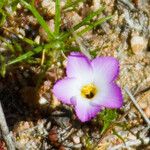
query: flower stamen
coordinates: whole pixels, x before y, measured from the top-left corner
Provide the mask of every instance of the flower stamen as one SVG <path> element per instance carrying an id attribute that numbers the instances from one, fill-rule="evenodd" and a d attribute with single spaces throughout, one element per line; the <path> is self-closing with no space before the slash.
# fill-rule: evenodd
<path id="1" fill-rule="evenodd" d="M 96 95 L 97 91 L 97 89 L 95 85 L 91 83 L 89 84 L 88 84 L 82 87 L 81 92 L 82 97 L 89 99 L 91 99 Z"/>

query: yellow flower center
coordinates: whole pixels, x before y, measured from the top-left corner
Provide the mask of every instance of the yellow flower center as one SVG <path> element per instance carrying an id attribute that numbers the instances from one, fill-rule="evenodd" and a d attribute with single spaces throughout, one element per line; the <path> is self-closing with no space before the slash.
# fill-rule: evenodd
<path id="1" fill-rule="evenodd" d="M 82 87 L 81 91 L 81 95 L 85 98 L 91 99 L 96 95 L 97 91 L 97 89 L 95 85 L 91 83 L 89 84 L 88 84 Z"/>

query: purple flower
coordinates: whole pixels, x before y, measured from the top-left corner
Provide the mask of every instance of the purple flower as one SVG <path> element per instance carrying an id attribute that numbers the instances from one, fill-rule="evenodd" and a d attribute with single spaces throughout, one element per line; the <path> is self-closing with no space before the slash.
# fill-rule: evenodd
<path id="1" fill-rule="evenodd" d="M 54 85 L 53 90 L 54 95 L 65 104 L 69 104 L 74 106 L 76 114 L 81 121 L 83 122 L 88 121 L 95 116 L 100 111 L 102 107 L 113 108 L 119 108 L 121 107 L 123 103 L 123 99 L 122 95 L 121 90 L 114 81 L 117 77 L 119 73 L 119 63 L 115 58 L 111 57 L 98 57 L 90 61 L 87 57 L 80 53 L 74 52 L 72 52 L 70 56 L 68 56 L 67 66 L 67 70 L 66 71 L 67 75 L 64 79 L 60 80 Z"/>

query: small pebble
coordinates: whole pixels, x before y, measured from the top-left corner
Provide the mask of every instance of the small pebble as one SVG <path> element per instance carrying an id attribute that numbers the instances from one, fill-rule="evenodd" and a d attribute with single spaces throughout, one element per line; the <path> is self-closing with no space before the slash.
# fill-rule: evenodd
<path id="1" fill-rule="evenodd" d="M 82 137 L 84 134 L 82 130 L 79 130 L 77 133 L 78 138 L 79 137 Z"/>
<path id="2" fill-rule="evenodd" d="M 39 102 L 40 105 L 44 105 L 48 103 L 48 100 L 44 97 L 40 97 Z"/>
<path id="3" fill-rule="evenodd" d="M 37 44 L 40 44 L 40 39 L 41 37 L 39 35 L 37 36 L 36 37 L 34 40 Z"/>
<path id="4" fill-rule="evenodd" d="M 142 54 L 145 49 L 146 49 L 148 41 L 147 43 L 147 41 L 144 37 L 140 36 L 133 36 L 131 39 L 131 47 L 134 54 L 138 55 Z"/>
<path id="5" fill-rule="evenodd" d="M 77 136 L 73 136 L 72 138 L 74 143 L 77 144 L 81 143 L 80 142 L 80 138 Z"/>
<path id="6" fill-rule="evenodd" d="M 145 113 L 149 119 L 150 117 L 150 107 L 148 107 L 145 109 Z"/>

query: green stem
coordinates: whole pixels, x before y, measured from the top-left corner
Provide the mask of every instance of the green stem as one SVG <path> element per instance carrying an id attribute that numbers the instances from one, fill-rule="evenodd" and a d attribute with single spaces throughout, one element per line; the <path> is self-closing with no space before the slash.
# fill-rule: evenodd
<path id="1" fill-rule="evenodd" d="M 30 45 L 35 46 L 33 45 L 37 45 L 38 44 L 34 41 L 28 38 L 24 37 L 25 38 L 20 38 L 21 40 L 29 44 Z"/>
<path id="2" fill-rule="evenodd" d="M 0 27 L 5 23 L 6 19 L 6 14 L 2 11 L 4 10 L 0 9 L 0 17 L 1 15 L 0 23 Z"/>
<path id="3" fill-rule="evenodd" d="M 40 52 L 44 49 L 42 48 L 44 47 L 40 46 L 36 48 L 32 51 L 30 51 L 20 56 L 13 60 L 8 62 L 7 65 L 8 66 L 14 64 L 18 62 L 20 62 L 31 57 L 31 56 Z"/>
<path id="4" fill-rule="evenodd" d="M 106 7 L 101 7 L 101 8 L 94 12 L 92 12 L 78 24 L 75 26 L 73 28 L 74 31 L 78 30 L 80 27 L 89 23 L 91 22 L 88 22 L 92 19 L 94 19 L 92 18 L 100 14 L 105 8 Z"/>
<path id="5" fill-rule="evenodd" d="M 4 37 L 0 36 L 0 40 L 6 43 L 7 48 L 10 49 L 10 50 L 13 54 L 15 51 L 15 50 L 12 44 L 9 43 Z"/>
<path id="6" fill-rule="evenodd" d="M 80 36 L 87 32 L 91 30 L 98 25 L 99 25 L 103 23 L 111 18 L 112 18 L 112 16 L 108 16 L 106 17 L 101 19 L 97 21 L 85 28 L 81 31 L 76 34 L 79 36 Z"/>
<path id="7" fill-rule="evenodd" d="M 54 45 L 53 46 L 50 42 L 49 44 L 46 44 L 42 46 L 39 46 L 35 48 L 34 49 L 27 52 L 28 53 L 23 54 L 15 59 L 13 60 L 8 62 L 7 65 L 7 66 L 20 62 L 29 58 L 34 55 L 39 53 L 44 49 L 49 49 L 53 47 Z"/>
<path id="8" fill-rule="evenodd" d="M 98 25 L 99 25 L 112 18 L 112 16 L 108 16 L 106 17 L 101 19 L 91 24 L 79 32 L 78 31 L 76 35 L 79 36 L 80 36 L 87 32 L 91 30 Z M 75 31 L 71 30 L 73 31 L 70 31 L 70 33 L 67 33 L 61 36 L 63 37 L 60 38 L 64 39 L 70 35 L 71 32 L 72 33 Z M 68 40 L 71 42 L 75 40 L 75 37 L 72 37 Z"/>
<path id="9" fill-rule="evenodd" d="M 60 12 L 61 14 L 60 9 L 60 0 L 56 0 L 55 5 L 55 35 L 58 36 L 59 35 L 61 20 L 61 16 Z"/>
<path id="10" fill-rule="evenodd" d="M 35 8 L 35 7 L 31 5 L 24 0 L 21 0 L 21 1 L 25 6 L 25 7 L 31 11 L 38 21 L 43 28 L 46 32 L 48 36 L 49 41 L 50 40 L 54 38 L 54 36 L 49 27 L 43 18 Z"/>
<path id="11" fill-rule="evenodd" d="M 69 30 L 67 33 L 63 34 L 61 38 L 63 38 L 63 39 L 68 37 L 68 35 L 69 37 L 72 32 L 77 30 L 81 27 L 90 23 L 90 20 L 94 19 L 92 18 L 100 14 L 105 8 L 106 7 L 101 7 L 101 8 L 94 12 L 92 12 L 85 18 L 79 23 Z"/>

